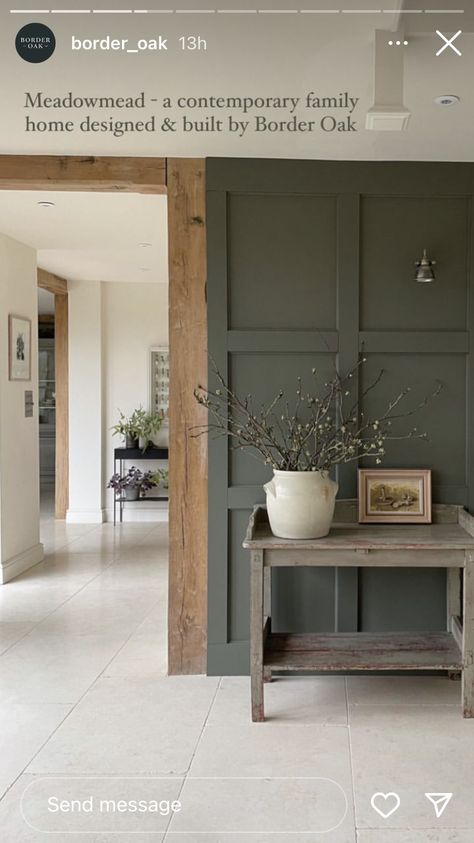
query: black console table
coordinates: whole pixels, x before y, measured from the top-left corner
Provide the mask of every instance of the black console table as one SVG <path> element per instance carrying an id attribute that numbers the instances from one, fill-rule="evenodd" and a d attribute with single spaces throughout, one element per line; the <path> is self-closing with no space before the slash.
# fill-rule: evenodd
<path id="1" fill-rule="evenodd" d="M 163 447 L 151 446 L 144 451 L 139 448 L 127 448 L 123 447 L 114 449 L 114 474 L 118 471 L 122 477 L 124 463 L 128 461 L 135 462 L 141 460 L 168 460 L 169 452 L 167 447 Z M 114 527 L 117 522 L 117 507 L 119 512 L 119 522 L 123 523 L 123 511 L 126 500 L 124 496 L 119 493 L 114 493 Z M 168 500 L 168 495 L 155 496 L 139 497 L 137 502 L 144 501 L 163 501 Z"/>

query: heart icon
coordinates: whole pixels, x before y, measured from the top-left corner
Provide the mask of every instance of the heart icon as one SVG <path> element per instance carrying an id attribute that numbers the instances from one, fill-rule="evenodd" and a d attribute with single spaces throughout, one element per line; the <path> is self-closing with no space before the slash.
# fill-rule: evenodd
<path id="1" fill-rule="evenodd" d="M 384 819 L 388 819 L 392 814 L 398 810 L 401 801 L 399 795 L 394 792 L 384 793 L 378 792 L 372 795 L 371 802 L 372 808 Z"/>

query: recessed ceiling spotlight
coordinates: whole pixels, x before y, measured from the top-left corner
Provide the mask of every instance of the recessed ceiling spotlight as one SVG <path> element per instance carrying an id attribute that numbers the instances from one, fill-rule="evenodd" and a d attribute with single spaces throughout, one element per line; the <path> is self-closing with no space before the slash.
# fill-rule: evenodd
<path id="1" fill-rule="evenodd" d="M 49 201 L 40 201 L 36 204 L 38 204 L 38 206 L 45 208 L 51 208 L 56 206 L 57 205 L 53 202 Z"/>
<path id="2" fill-rule="evenodd" d="M 141 248 L 145 248 L 153 246 L 152 245 L 152 243 L 146 242 L 142 242 L 138 244 Z"/>
<path id="3" fill-rule="evenodd" d="M 435 98 L 434 102 L 439 105 L 446 106 L 451 106 L 460 103 L 460 97 L 456 95 L 447 95 L 442 95 Z"/>
<path id="4" fill-rule="evenodd" d="M 149 272 L 150 270 L 150 268 L 148 267 L 140 267 L 140 270 L 143 272 Z"/>

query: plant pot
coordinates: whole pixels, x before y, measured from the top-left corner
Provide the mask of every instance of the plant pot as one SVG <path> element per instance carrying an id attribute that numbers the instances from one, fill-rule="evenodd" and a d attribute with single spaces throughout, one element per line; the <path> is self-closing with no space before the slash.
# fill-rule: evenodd
<path id="1" fill-rule="evenodd" d="M 274 536 L 291 539 L 310 539 L 323 537 L 328 534 L 333 517 L 338 484 L 330 479 L 327 472 L 314 471 L 283 471 L 275 470 L 273 479 L 264 485 L 267 499 L 267 508 L 270 525 Z"/>
<path id="2" fill-rule="evenodd" d="M 169 426 L 167 421 L 164 421 L 160 429 L 153 437 L 153 443 L 158 447 L 168 447 L 169 443 Z"/>
<path id="3" fill-rule="evenodd" d="M 129 487 L 124 489 L 124 496 L 125 500 L 130 501 L 138 501 L 140 492 L 140 487 Z"/>
<path id="4" fill-rule="evenodd" d="M 129 449 L 134 449 L 138 448 L 138 439 L 132 435 L 128 434 L 125 437 L 125 447 Z"/>
<path id="5" fill-rule="evenodd" d="M 143 453 L 150 445 L 150 441 L 148 437 L 139 437 L 138 444 Z"/>

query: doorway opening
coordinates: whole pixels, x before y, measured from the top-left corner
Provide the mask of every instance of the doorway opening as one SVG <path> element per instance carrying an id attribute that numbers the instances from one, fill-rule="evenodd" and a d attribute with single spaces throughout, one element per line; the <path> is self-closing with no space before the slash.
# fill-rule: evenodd
<path id="1" fill-rule="evenodd" d="M 39 481 L 42 509 L 69 523 L 97 524 L 109 521 L 167 521 L 167 453 L 169 433 L 168 296 L 168 255 L 167 200 L 165 195 L 82 192 L 40 192 L 23 190 L 0 192 L 0 231 L 37 255 L 37 343 L 32 344 L 32 387 L 37 379 L 37 404 L 39 439 Z M 136 429 L 136 437 L 147 436 L 139 448 L 124 450 L 125 433 L 119 425 L 122 419 L 145 419 L 144 430 Z M 129 486 L 109 487 L 111 480 L 119 473 L 119 483 L 135 476 L 147 478 L 148 482 L 136 487 L 137 500 L 129 500 Z M 148 431 L 145 420 L 152 414 L 156 423 Z M 153 445 L 160 447 L 157 463 Z M 120 500 L 118 520 L 116 499 Z"/>
<path id="2" fill-rule="evenodd" d="M 38 416 L 39 440 L 40 496 L 40 511 L 50 517 L 54 517 L 55 511 L 56 444 L 56 384 L 55 361 L 55 298 L 53 293 L 38 287 Z"/>
<path id="3" fill-rule="evenodd" d="M 68 192 L 125 195 L 168 196 L 170 301 L 169 308 L 170 348 L 170 510 L 169 673 L 205 673 L 207 629 L 207 447 L 203 439 L 199 443 L 189 438 L 190 429 L 204 421 L 193 396 L 194 387 L 207 380 L 206 236 L 205 191 L 205 163 L 202 159 L 26 155 L 0 155 L 0 191 L 39 191 L 45 204 L 50 200 L 46 193 L 61 196 Z M 38 530 L 39 512 L 30 516 L 22 506 L 22 524 L 30 524 L 30 532 L 15 529 L 15 519 L 11 519 L 11 534 L 6 542 L 2 534 L 1 582 L 7 583 L 41 559 L 41 547 Z M 36 507 L 34 485 L 27 483 L 16 453 L 6 460 L 2 451 L 0 462 L 3 483 L 8 492 L 1 500 L 2 514 L 16 511 L 18 498 L 27 490 L 30 502 Z M 22 409 L 27 400 L 19 386 L 13 387 L 6 378 L 0 385 L 7 397 L 10 417 L 15 415 L 18 425 L 9 418 L 8 425 L 15 429 L 14 442 L 20 443 L 20 428 L 24 429 Z M 27 283 L 30 296 L 31 264 L 10 238 L 8 244 L 0 234 L 0 249 L 6 264 L 24 265 L 21 276 Z M 91 465 L 103 471 L 104 448 L 90 451 L 89 425 L 98 421 L 90 412 L 80 432 L 86 445 L 82 452 Z M 1 302 L 5 311 L 14 302 L 24 302 L 24 282 L 16 288 L 9 287 L 11 295 Z M 35 461 L 31 440 L 31 454 L 24 452 L 24 465 L 31 469 Z M 87 404 L 90 385 L 85 377 L 82 404 Z M 85 511 L 78 518 L 90 519 L 92 513 Z M 77 490 L 69 477 L 69 494 Z M 56 439 L 58 426 L 58 409 L 56 405 Z M 82 324 L 88 329 L 91 321 L 86 319 Z M 93 512 L 97 512 L 97 501 L 93 501 Z M 72 432 L 72 419 L 66 431 Z M 56 496 L 58 487 L 58 474 L 56 470 Z M 58 445 L 56 441 L 56 464 L 58 457 Z"/>

